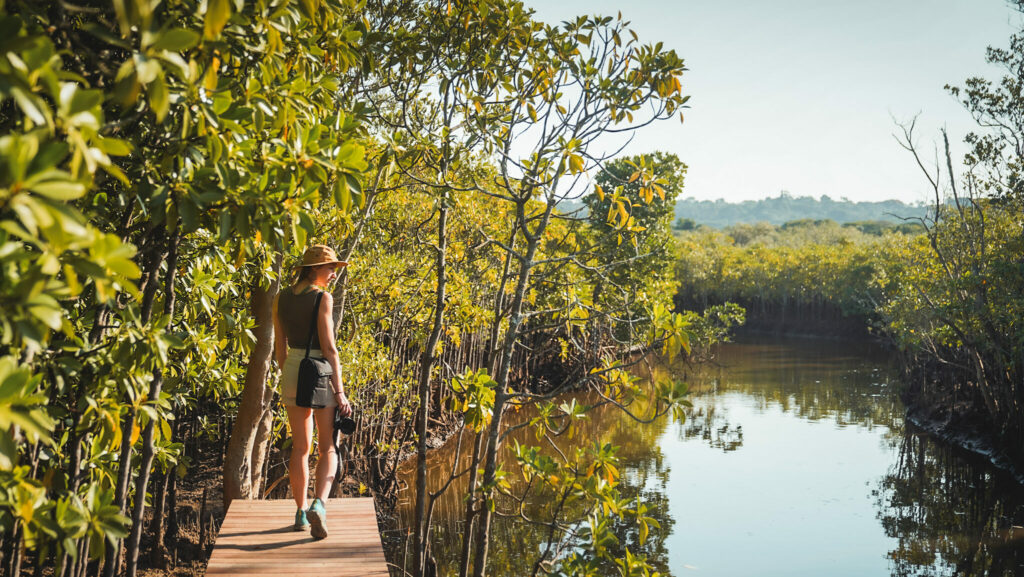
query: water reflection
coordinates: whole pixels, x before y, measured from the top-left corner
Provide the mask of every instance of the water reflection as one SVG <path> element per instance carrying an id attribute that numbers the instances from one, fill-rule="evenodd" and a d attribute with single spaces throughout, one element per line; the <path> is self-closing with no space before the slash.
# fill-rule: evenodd
<path id="1" fill-rule="evenodd" d="M 681 438 L 690 440 L 698 439 L 706 443 L 713 448 L 728 452 L 737 450 L 743 443 L 743 436 L 742 425 L 734 425 L 729 422 L 726 413 L 714 402 L 697 404 L 689 415 L 681 429 Z"/>
<path id="2" fill-rule="evenodd" d="M 898 458 L 880 484 L 877 503 L 879 519 L 887 535 L 899 543 L 889 554 L 893 577 L 971 576 L 1005 577 L 1024 575 L 1024 498 L 1021 487 L 1006 475 L 936 442 L 924 435 L 909 431 L 899 446 Z"/>
<path id="3" fill-rule="evenodd" d="M 652 565 L 665 576 L 672 576 L 668 563 L 666 539 L 672 532 L 674 521 L 669 515 L 667 485 L 670 469 L 657 441 L 664 434 L 669 422 L 666 418 L 642 426 L 613 407 L 605 405 L 594 409 L 571 438 L 564 436 L 555 439 L 558 450 L 567 453 L 574 448 L 600 442 L 618 445 L 617 457 L 621 460 L 619 490 L 623 498 L 639 497 L 651 508 L 646 516 L 652 517 L 660 527 L 640 543 L 639 528 L 635 523 L 619 522 L 613 525 L 613 531 L 620 541 L 610 549 L 623 555 L 626 547 L 634 554 L 646 555 Z M 515 494 L 526 491 L 529 496 L 519 516 L 499 516 L 493 521 L 489 576 L 519 576 L 532 574 L 538 560 L 547 550 L 549 529 L 539 523 L 552 518 L 556 510 L 562 522 L 579 519 L 579 512 L 571 509 L 558 510 L 553 495 L 535 487 L 527 487 L 522 478 L 514 475 L 517 470 L 514 459 L 507 452 L 503 467 L 513 473 L 512 483 Z M 468 479 L 464 476 L 455 480 L 435 506 L 432 547 L 440 575 L 457 574 L 465 523 L 463 498 Z M 458 452 L 458 438 L 432 453 L 428 474 L 428 489 L 433 492 L 442 486 L 452 472 L 465 467 L 472 450 L 473 438 L 467 433 Z M 400 498 L 398 513 L 402 527 L 413 527 L 414 492 L 407 489 Z M 523 429 L 513 434 L 506 446 L 517 442 L 537 446 L 538 442 L 529 430 Z M 411 462 L 400 471 L 410 486 L 414 484 L 415 473 Z M 525 408 L 514 417 L 521 423 L 536 415 L 531 409 Z M 557 557 L 577 545 L 570 537 L 561 552 L 553 551 L 548 555 Z M 577 397 L 579 402 L 596 404 L 598 399 L 588 394 Z M 404 566 L 404 551 L 395 550 L 395 565 Z M 515 510 L 514 503 L 499 502 L 498 511 Z M 524 522 L 524 518 L 539 522 L 535 524 Z"/>
<path id="4" fill-rule="evenodd" d="M 885 354 L 871 346 L 832 341 L 761 339 L 730 344 L 719 349 L 715 364 L 689 377 L 694 407 L 683 424 L 666 418 L 641 426 L 614 408 L 597 408 L 573 439 L 558 438 L 560 451 L 599 441 L 619 445 L 622 496 L 642 496 L 660 527 L 640 546 L 636 524 L 622 522 L 614 527 L 622 547 L 644 554 L 662 575 L 789 575 L 995 576 L 1024 575 L 1024 499 L 1021 488 L 985 466 L 939 446 L 914 431 L 904 431 L 903 410 L 897 395 L 898 384 Z M 547 528 L 500 516 L 493 525 L 490 575 L 530 575 L 546 546 Z M 456 574 L 463 529 L 465 477 L 456 480 L 434 509 L 433 549 L 441 574 Z M 431 453 L 430 486 L 434 491 L 455 471 L 464 466 L 474 440 L 468 436 Z M 524 518 L 539 519 L 551 512 L 551 497 L 535 490 L 521 512 Z M 412 527 L 412 491 L 405 491 L 399 510 L 401 527 Z M 406 463 L 405 482 L 414 485 L 413 463 Z M 537 444 L 525 429 L 517 437 L 522 443 Z M 686 367 L 657 367 L 655 372 L 681 372 Z M 505 469 L 516 472 L 514 461 L 507 455 Z M 531 417 L 525 408 L 517 421 Z M 392 556 L 401 567 L 400 552 Z"/>
<path id="5" fill-rule="evenodd" d="M 739 392 L 759 401 L 763 411 L 775 407 L 804 419 L 813 420 L 830 419 L 840 426 L 853 425 L 871 428 L 880 425 L 892 430 L 902 430 L 904 410 L 896 394 L 895 370 L 884 351 L 869 343 L 806 339 L 748 339 L 721 347 L 715 365 L 703 368 L 697 380 L 696 392 Z"/>

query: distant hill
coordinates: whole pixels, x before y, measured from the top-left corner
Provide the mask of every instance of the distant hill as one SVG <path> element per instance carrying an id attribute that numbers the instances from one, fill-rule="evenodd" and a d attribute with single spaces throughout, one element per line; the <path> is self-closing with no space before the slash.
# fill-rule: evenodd
<path id="1" fill-rule="evenodd" d="M 824 195 L 817 199 L 808 196 L 796 197 L 784 193 L 779 196 L 756 201 L 745 201 L 732 204 L 721 199 L 714 201 L 700 201 L 692 199 L 683 199 L 678 201 L 675 208 L 675 228 L 691 228 L 698 225 L 704 225 L 716 228 L 724 228 L 738 224 L 752 224 L 760 222 L 767 222 L 777 225 L 799 220 L 831 220 L 841 224 L 871 222 L 902 223 L 901 218 L 923 217 L 929 210 L 928 206 L 907 204 L 896 200 L 873 202 L 855 202 L 844 199 L 836 201 Z M 577 201 L 564 201 L 558 206 L 564 213 L 580 210 L 579 216 L 585 215 L 586 210 L 582 203 Z"/>
<path id="2" fill-rule="evenodd" d="M 820 220 L 829 219 L 841 224 L 866 221 L 901 222 L 901 218 L 925 216 L 928 206 L 911 205 L 895 200 L 875 202 L 855 202 L 844 199 L 836 201 L 824 195 L 817 199 L 807 196 L 795 197 L 784 193 L 780 196 L 754 201 L 745 201 L 738 203 L 728 203 L 721 199 L 714 201 L 701 201 L 690 199 L 679 200 L 675 206 L 676 228 L 688 228 L 694 225 L 704 225 L 716 228 L 722 228 L 742 223 L 768 222 L 777 225 L 792 221 L 805 219 Z"/>

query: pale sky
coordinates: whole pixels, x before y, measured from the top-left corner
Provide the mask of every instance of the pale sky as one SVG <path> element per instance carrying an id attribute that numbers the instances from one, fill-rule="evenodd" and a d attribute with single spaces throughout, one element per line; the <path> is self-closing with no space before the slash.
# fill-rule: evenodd
<path id="1" fill-rule="evenodd" d="M 1005 47 L 1022 18 L 1003 0 L 677 0 L 673 2 L 645 0 L 525 0 L 541 20 L 554 23 L 582 14 L 624 15 L 646 44 L 660 41 L 683 57 L 689 70 L 683 77 L 684 93 L 691 95 L 685 123 L 671 120 L 643 129 L 625 152 L 631 155 L 660 149 L 676 153 L 690 167 L 683 197 L 734 202 L 776 196 L 784 189 L 794 196 L 828 196 L 859 201 L 898 199 L 908 203 L 927 199 L 927 185 L 911 157 L 896 143 L 894 118 L 905 121 L 917 114 L 919 143 L 930 149 L 943 125 L 957 144 L 973 126 L 970 116 L 942 87 L 946 84 L 962 85 L 966 77 L 982 75 L 995 80 L 1000 72 L 983 61 L 987 45 Z"/>

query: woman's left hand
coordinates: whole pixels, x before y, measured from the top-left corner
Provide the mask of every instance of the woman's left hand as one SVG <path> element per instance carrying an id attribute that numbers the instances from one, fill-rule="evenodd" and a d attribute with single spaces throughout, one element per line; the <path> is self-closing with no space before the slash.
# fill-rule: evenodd
<path id="1" fill-rule="evenodd" d="M 335 393 L 335 396 L 338 401 L 338 409 L 340 413 L 343 417 L 347 417 L 351 416 L 352 412 L 351 404 L 344 393 L 340 391 Z"/>

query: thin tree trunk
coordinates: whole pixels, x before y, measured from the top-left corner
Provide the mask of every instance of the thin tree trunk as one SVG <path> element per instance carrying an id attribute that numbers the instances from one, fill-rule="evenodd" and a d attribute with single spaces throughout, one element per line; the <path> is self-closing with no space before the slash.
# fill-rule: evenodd
<path id="1" fill-rule="evenodd" d="M 20 569 L 23 551 L 23 533 L 20 521 L 16 520 L 10 535 L 10 547 L 8 551 L 4 551 L 10 556 L 4 560 L 7 561 L 6 574 L 15 577 L 20 577 Z"/>
<path id="2" fill-rule="evenodd" d="M 418 392 L 420 403 L 417 413 L 416 430 L 417 434 L 416 523 L 416 540 L 414 544 L 415 574 L 422 577 L 425 573 L 429 552 L 430 516 L 426 510 L 427 492 L 426 478 L 427 474 L 427 450 L 426 437 L 430 406 L 430 378 L 435 360 L 437 346 L 443 326 L 447 277 L 446 260 L 448 207 L 447 202 L 448 195 L 446 190 L 439 200 L 439 212 L 437 233 L 436 262 L 436 289 L 432 330 L 421 357 Z"/>
<path id="3" fill-rule="evenodd" d="M 224 459 L 223 485 L 225 510 L 235 498 L 249 499 L 253 495 L 253 473 L 260 470 L 253 467 L 258 459 L 254 455 L 254 448 L 257 452 L 262 448 L 257 442 L 257 437 L 269 406 L 266 382 L 274 347 L 274 334 L 272 314 L 274 301 L 280 289 L 280 280 L 274 280 L 266 289 L 258 285 L 253 288 L 251 308 L 256 324 L 253 330 L 256 340 L 247 368 L 241 400 Z M 277 253 L 274 264 L 275 279 L 279 279 L 284 255 Z"/>
<path id="4" fill-rule="evenodd" d="M 493 374 L 496 370 L 495 363 L 498 348 L 497 345 L 500 329 L 501 321 L 503 317 L 502 310 L 504 307 L 504 291 L 510 277 L 509 272 L 513 255 L 511 251 L 515 248 L 516 235 L 518 231 L 518 227 L 513 227 L 508 244 L 510 250 L 506 254 L 500 284 L 496 293 L 494 311 L 494 319 L 492 325 L 486 353 L 487 370 Z"/>
<path id="5" fill-rule="evenodd" d="M 94 376 L 90 365 L 83 371 L 74 395 L 69 401 L 69 405 L 72 415 L 72 422 L 68 429 L 71 439 L 68 444 L 70 448 L 69 453 L 71 457 L 68 468 L 69 484 L 69 493 L 77 492 L 82 479 L 80 467 L 82 451 L 82 446 L 86 437 L 84 433 L 79 434 L 78 427 L 82 414 L 77 406 L 78 402 L 84 398 L 87 383 L 92 383 Z M 98 305 L 95 310 L 94 324 L 90 332 L 88 342 L 92 345 L 97 344 L 103 337 L 109 311 L 106 305 Z M 67 553 L 65 553 L 61 562 L 62 569 L 58 574 L 65 575 L 64 568 L 70 565 Z"/>
<path id="6" fill-rule="evenodd" d="M 85 577 L 88 567 L 90 542 L 91 538 L 90 536 L 86 536 L 84 540 L 80 540 L 79 558 L 77 565 L 77 569 L 75 573 L 75 577 Z"/>
<path id="7" fill-rule="evenodd" d="M 373 212 L 378 195 L 378 189 L 384 168 L 380 168 L 373 188 L 374 192 L 368 193 L 365 209 L 356 225 L 353 233 L 348 237 L 346 245 L 339 256 L 341 260 L 348 261 L 354 253 L 362 237 L 365 227 Z M 336 332 L 338 331 L 342 321 L 347 300 L 347 292 L 348 282 L 347 268 L 343 268 L 338 284 L 332 294 L 335 303 L 332 315 Z"/>
<path id="8" fill-rule="evenodd" d="M 169 481 L 170 485 L 169 490 L 169 494 L 170 506 L 168 516 L 167 531 L 170 538 L 172 554 L 171 562 L 176 568 L 178 555 L 179 541 L 179 524 L 177 512 L 178 499 L 177 498 L 177 474 L 171 474 Z"/>
<path id="9" fill-rule="evenodd" d="M 477 434 L 470 470 L 470 477 L 467 491 L 468 495 L 464 515 L 463 543 L 460 558 L 459 577 L 467 577 L 469 570 L 472 544 L 475 538 L 476 517 L 479 512 L 476 508 L 476 488 L 478 484 L 479 464 L 481 460 L 481 453 L 487 437 L 482 432 Z M 515 242 L 519 227 L 514 225 L 508 242 L 509 250 L 506 254 L 500 284 L 496 293 L 494 308 L 494 319 L 482 360 L 489 372 L 493 373 L 497 372 L 496 362 L 499 358 L 497 354 L 499 350 L 497 346 L 504 302 L 504 291 L 510 277 L 509 273 L 513 256 L 512 251 L 515 247 Z"/>
<path id="10" fill-rule="evenodd" d="M 470 470 L 470 475 L 467 492 L 470 496 L 466 501 L 464 516 L 464 522 L 463 537 L 460 561 L 459 577 L 466 577 L 469 571 L 471 544 L 472 546 L 476 514 L 475 504 L 477 500 L 471 496 L 475 494 L 478 480 L 478 468 L 484 441 L 487 437 L 481 432 L 476 434 Z"/>
<path id="11" fill-rule="evenodd" d="M 145 498 L 150 478 L 152 465 L 155 454 L 154 433 L 157 419 L 149 419 L 143 432 L 143 449 L 139 475 L 136 482 L 135 502 L 133 512 L 133 521 L 126 551 L 127 557 L 127 567 L 126 574 L 130 577 L 135 577 L 137 569 L 138 553 L 141 537 L 145 507 Z M 170 241 L 166 278 L 164 312 L 170 325 L 175 305 L 175 283 L 180 238 L 180 227 L 174 232 Z M 150 385 L 149 400 L 159 399 L 164 379 L 163 371 L 158 369 Z"/>
<path id="12" fill-rule="evenodd" d="M 205 519 L 207 515 L 207 510 L 208 488 L 204 488 L 202 495 L 201 503 L 198 521 L 199 531 L 199 545 L 201 556 L 205 557 L 206 543 L 207 540 L 206 525 Z"/>
<path id="13" fill-rule="evenodd" d="M 136 417 L 134 408 L 129 408 L 122 421 L 122 440 L 119 456 L 119 470 L 114 502 L 119 508 L 119 513 L 125 514 L 132 467 L 132 440 Z M 158 286 L 157 279 L 160 267 L 166 256 L 166 252 L 156 247 L 161 235 L 161 231 L 156 231 L 151 236 L 149 253 L 150 257 L 146 264 L 145 271 L 140 289 L 143 295 L 139 318 L 143 324 L 148 324 L 151 318 L 152 308 Z M 120 573 L 122 540 L 118 539 L 105 548 L 103 577 L 112 577 Z"/>
<path id="14" fill-rule="evenodd" d="M 261 498 L 261 491 L 266 479 L 266 466 L 269 461 L 269 456 L 273 429 L 274 413 L 271 406 L 273 399 L 273 390 L 268 386 L 265 391 L 264 406 L 267 407 L 260 421 L 254 441 L 254 456 L 252 462 L 252 471 L 251 498 Z"/>
<path id="15" fill-rule="evenodd" d="M 496 387 L 492 421 L 489 428 L 482 484 L 490 488 L 494 485 L 498 451 L 500 447 L 500 433 L 505 404 L 508 399 L 508 384 L 511 362 L 523 319 L 522 310 L 539 242 L 548 223 L 553 206 L 549 203 L 534 233 L 527 231 L 524 204 L 517 205 L 517 224 L 521 227 L 527 242 L 527 248 L 520 263 L 517 283 L 510 309 L 510 317 L 509 324 L 501 352 L 501 361 L 499 369 L 495 375 Z M 481 509 L 474 564 L 473 577 L 483 577 L 488 553 L 492 512 L 490 507 L 485 505 Z M 484 499 L 489 499 L 491 495 L 486 495 Z"/>
<path id="16" fill-rule="evenodd" d="M 153 527 L 150 532 L 154 535 L 154 542 L 151 551 L 150 565 L 154 567 L 162 567 L 166 566 L 167 553 L 164 543 L 166 525 L 165 520 L 166 502 L 170 479 L 173 474 L 173 469 L 163 473 L 160 484 L 160 488 L 157 494 L 154 498 L 154 504 Z"/>
<path id="17" fill-rule="evenodd" d="M 132 434 L 135 424 L 135 414 L 133 410 L 129 410 L 122 421 L 122 439 L 119 457 L 119 470 L 114 503 L 119 506 L 120 512 L 124 513 L 127 500 L 127 496 L 131 473 Z M 114 543 L 109 543 L 105 550 L 104 563 L 104 577 L 112 577 L 119 572 L 121 545 L 121 540 L 117 539 Z"/>

